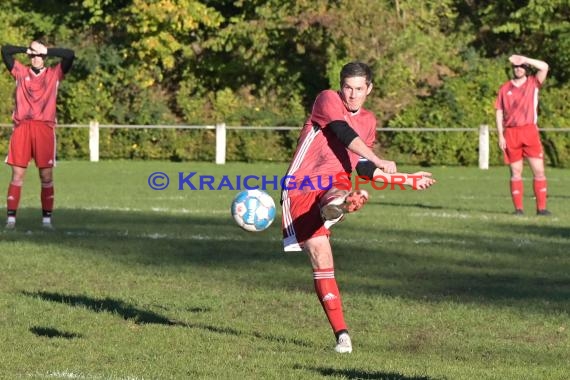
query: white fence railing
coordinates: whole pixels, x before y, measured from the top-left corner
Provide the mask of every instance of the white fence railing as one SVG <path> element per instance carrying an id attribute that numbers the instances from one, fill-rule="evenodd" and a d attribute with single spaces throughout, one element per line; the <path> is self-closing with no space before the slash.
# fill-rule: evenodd
<path id="1" fill-rule="evenodd" d="M 58 128 L 62 127 L 75 128 L 89 128 L 89 143 L 90 161 L 95 162 L 99 161 L 99 128 L 130 129 L 153 129 L 157 128 L 170 129 L 204 129 L 215 130 L 216 138 L 215 164 L 225 164 L 226 160 L 226 130 L 299 130 L 300 127 L 277 126 L 271 127 L 237 126 L 227 126 L 223 123 L 212 125 L 203 125 L 199 126 L 195 125 L 104 125 L 100 124 L 96 121 L 92 121 L 88 125 L 76 124 L 59 124 Z M 478 132 L 479 136 L 479 169 L 489 169 L 489 140 L 490 130 L 488 125 L 484 124 L 476 128 L 378 128 L 378 131 L 387 132 Z M 540 131 L 563 132 L 570 132 L 570 128 L 541 128 Z M 12 124 L 0 124 L 0 127 L 12 127 Z"/>

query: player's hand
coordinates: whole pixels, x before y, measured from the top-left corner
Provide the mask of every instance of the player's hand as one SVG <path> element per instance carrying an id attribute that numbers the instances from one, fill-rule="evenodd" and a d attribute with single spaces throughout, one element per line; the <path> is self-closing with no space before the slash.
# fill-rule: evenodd
<path id="1" fill-rule="evenodd" d="M 499 136 L 499 140 L 498 142 L 499 146 L 502 151 L 505 151 L 506 147 L 506 141 L 504 137 L 505 136 Z"/>
<path id="2" fill-rule="evenodd" d="M 408 175 L 408 184 L 415 190 L 423 190 L 428 188 L 435 184 L 436 180 L 432 177 L 432 173 L 424 171 L 420 171 Z"/>
<path id="3" fill-rule="evenodd" d="M 521 55 L 511 55 L 509 58 L 510 63 L 513 65 L 522 65 L 526 63 L 526 57 Z"/>
<path id="4" fill-rule="evenodd" d="M 397 169 L 396 164 L 394 161 L 384 160 L 380 160 L 380 164 L 378 167 L 384 172 L 388 174 L 392 174 L 397 173 Z"/>
<path id="5" fill-rule="evenodd" d="M 369 198 L 368 192 L 365 190 L 357 190 L 350 193 L 347 197 L 345 201 L 344 207 L 345 211 L 349 213 L 354 212 L 362 208 Z"/>
<path id="6" fill-rule="evenodd" d="M 36 54 L 47 55 L 47 47 L 41 43 L 37 41 L 33 41 L 30 45 L 26 52 L 28 54 Z"/>

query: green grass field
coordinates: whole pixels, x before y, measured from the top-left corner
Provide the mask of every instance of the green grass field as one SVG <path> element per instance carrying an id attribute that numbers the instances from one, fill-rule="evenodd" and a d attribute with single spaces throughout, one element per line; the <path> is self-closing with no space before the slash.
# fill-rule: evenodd
<path id="1" fill-rule="evenodd" d="M 549 206 L 553 217 L 535 217 L 528 167 L 526 171 L 525 217 L 512 216 L 506 167 L 489 169 L 437 167 L 431 169 L 439 182 L 429 191 L 373 191 L 368 206 L 333 228 L 336 271 L 355 351 L 348 356 L 334 353 L 334 337 L 314 293 L 310 266 L 304 254 L 283 254 L 281 249 L 280 218 L 264 233 L 245 233 L 234 224 L 228 210 L 235 191 L 177 190 L 177 173 L 195 172 L 216 177 L 253 174 L 284 175 L 284 164 L 229 164 L 145 162 L 113 162 L 61 162 L 56 170 L 56 232 L 44 232 L 40 227 L 39 188 L 36 168 L 31 166 L 24 189 L 17 231 L 0 231 L 0 379 L 385 379 L 389 380 L 484 379 L 570 379 L 570 170 L 549 170 Z M 157 170 L 172 178 L 169 188 L 160 192 L 149 189 L 148 176 Z M 9 179 L 9 167 L 0 169 L 0 194 L 5 194 Z"/>

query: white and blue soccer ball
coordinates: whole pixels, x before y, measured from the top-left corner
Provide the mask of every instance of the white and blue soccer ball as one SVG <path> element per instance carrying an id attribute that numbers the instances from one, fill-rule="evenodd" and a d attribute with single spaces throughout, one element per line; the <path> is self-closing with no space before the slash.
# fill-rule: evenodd
<path id="1" fill-rule="evenodd" d="M 246 190 L 237 194 L 231 205 L 231 214 L 238 225 L 243 229 L 250 232 L 257 232 L 265 230 L 271 225 L 275 218 L 276 214 L 276 209 L 274 201 L 270 195 L 263 191 L 255 189 L 256 190 Z"/>

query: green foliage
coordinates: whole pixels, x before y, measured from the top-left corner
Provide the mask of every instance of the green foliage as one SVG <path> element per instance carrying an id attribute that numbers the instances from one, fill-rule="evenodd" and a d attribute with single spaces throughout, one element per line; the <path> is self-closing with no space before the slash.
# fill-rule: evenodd
<path id="1" fill-rule="evenodd" d="M 566 82 L 570 79 L 570 2 L 566 0 L 533 0 L 522 3 L 518 1 L 510 1 L 490 2 L 486 5 L 471 9 L 472 19 L 476 19 L 480 23 L 473 26 L 479 28 L 479 33 L 474 34 L 475 43 L 482 46 L 484 51 L 490 56 L 518 53 L 534 57 L 539 57 L 549 63 L 556 69 L 553 74 L 556 79 Z"/>
<path id="2" fill-rule="evenodd" d="M 504 75 L 502 60 L 491 61 L 484 59 L 476 59 L 471 55 L 460 75 L 453 77 L 447 78 L 442 86 L 415 107 L 411 107 L 403 111 L 389 122 L 389 127 L 398 128 L 476 128 L 483 124 L 488 124 L 493 130 L 495 116 L 494 103 L 499 86 L 507 79 Z M 478 133 L 452 131 L 445 133 L 438 132 L 434 133 L 425 132 L 395 133 L 389 152 L 406 155 L 414 162 L 426 165 L 436 165 L 454 163 L 462 165 L 475 165 L 478 161 Z M 493 157 L 492 164 L 498 164 L 498 157 Z M 493 148 L 497 145 L 492 141 Z M 465 56 L 470 56 L 468 51 Z"/>
<path id="3" fill-rule="evenodd" d="M 57 128 L 56 132 L 57 152 L 57 158 L 60 159 L 70 160 L 75 159 L 84 159 L 89 157 L 89 128 L 71 128 Z"/>
<path id="4" fill-rule="evenodd" d="M 359 60 L 369 63 L 373 66 L 375 77 L 375 90 L 372 94 L 368 106 L 380 116 L 384 122 L 390 119 L 406 108 L 413 107 L 420 97 L 440 86 L 444 78 L 456 72 L 462 64 L 457 55 L 462 48 L 462 40 L 457 36 L 444 33 L 448 23 L 456 17 L 449 1 L 409 2 L 393 2 L 381 1 L 372 9 L 368 0 L 359 0 L 348 2 L 340 2 L 338 9 L 331 11 L 334 15 L 334 25 L 329 29 L 336 47 L 340 45 L 343 59 Z"/>
<path id="5" fill-rule="evenodd" d="M 77 0 L 62 2 L 55 0 L 5 0 L 0 15 L 0 43 L 27 45 L 32 38 L 42 38 L 50 46 L 72 47 L 77 55 L 72 69 L 60 87 L 58 118 L 61 124 L 85 124 L 94 119 L 103 124 L 156 124 L 254 126 L 302 126 L 316 94 L 327 87 L 338 88 L 338 71 L 347 61 L 360 60 L 371 64 L 375 75 L 374 89 L 366 106 L 378 115 L 381 127 L 456 127 L 476 128 L 481 124 L 495 124 L 490 103 L 502 79 L 506 57 L 515 52 L 542 59 L 551 64 L 549 79 L 542 93 L 545 103 L 540 125 L 570 125 L 563 101 L 548 100 L 550 90 L 559 99 L 567 99 L 570 62 L 570 29 L 568 0 L 535 0 L 522 3 L 513 0 L 494 2 L 434 1 L 371 1 L 281 0 L 248 1 L 180 0 Z M 468 132 L 414 136 L 408 133 L 380 134 L 381 149 L 392 157 L 427 164 L 439 163 L 469 165 L 476 163 L 477 146 Z M 152 133 L 150 129 L 143 132 L 131 130 L 112 133 L 118 142 L 104 146 L 112 157 L 185 159 L 189 157 L 212 157 L 212 152 L 190 141 L 190 135 L 201 143 L 210 132 Z M 266 145 L 276 150 L 268 153 L 249 135 L 229 140 L 229 156 L 249 161 L 267 154 L 266 160 L 286 159 L 295 142 L 278 134 Z M 549 165 L 570 166 L 566 134 L 545 134 Z M 10 122 L 13 84 L 8 72 L 0 72 L 0 121 Z M 76 146 L 83 141 L 78 133 L 64 132 L 61 156 L 83 155 L 86 148 Z M 500 155 L 493 151 L 493 163 L 501 163 Z"/>
<path id="6" fill-rule="evenodd" d="M 161 82 L 165 74 L 174 69 L 179 62 L 177 53 L 186 59 L 194 57 L 195 53 L 191 45 L 198 40 L 202 31 L 200 27 L 208 29 L 218 27 L 223 20 L 219 13 L 196 0 L 179 0 L 155 1 L 132 0 L 131 4 L 123 8 L 112 20 L 112 24 L 120 30 L 123 30 L 128 37 L 123 48 L 123 53 L 128 61 L 136 62 L 139 67 L 138 75 L 136 79 L 147 85 L 154 85 L 156 81 Z"/>
<path id="7" fill-rule="evenodd" d="M 12 128 L 10 127 L 0 127 L 0 151 L 4 152 L 8 152 L 9 140 L 12 132 Z"/>
<path id="8" fill-rule="evenodd" d="M 7 99 L 4 102 L 0 101 L 0 123 L 12 123 L 11 118 L 14 106 L 13 101 L 13 81 L 11 77 L 5 76 L 0 76 L 0 99 Z M 6 71 L 3 67 L 0 71 Z"/>
<path id="9" fill-rule="evenodd" d="M 132 159 L 155 160 L 188 161 L 213 161 L 215 157 L 216 136 L 213 130 L 177 129 L 171 128 L 153 129 L 132 128 L 128 129 L 101 127 L 100 132 L 99 154 L 101 159 Z M 228 130 L 226 157 L 227 161 L 242 161 L 246 162 L 263 161 L 286 161 L 292 154 L 299 131 L 268 131 L 261 128 L 252 127 L 248 130 Z M 58 154 L 58 159 L 89 159 L 88 145 L 89 133 L 87 128 L 59 128 L 57 132 Z M 9 139 L 9 128 L 0 130 L 5 132 L 6 138 L 3 145 L 7 148 L 7 143 Z"/>
<path id="10" fill-rule="evenodd" d="M 212 131 L 204 130 L 173 129 L 169 128 L 161 129 L 140 129 L 100 128 L 100 159 L 131 159 L 185 161 L 213 161 L 215 156 L 215 135 Z"/>
<path id="11" fill-rule="evenodd" d="M 287 160 L 292 154 L 294 147 L 290 143 L 290 138 L 289 133 L 283 132 L 276 133 L 268 131 L 263 131 L 263 128 L 251 128 L 251 130 L 241 131 L 232 131 L 228 134 L 230 143 L 226 154 L 226 158 L 231 161 L 244 161 L 248 162 L 265 161 L 273 161 L 282 162 Z"/>
<path id="12" fill-rule="evenodd" d="M 541 94 L 541 98 L 539 118 L 539 126 L 543 128 L 568 128 L 568 117 L 570 110 L 570 86 L 566 85 L 562 87 L 549 88 Z M 547 161 L 550 165 L 558 167 L 570 167 L 570 132 L 558 132 L 552 131 L 550 132 L 542 132 L 541 135 Z M 548 80 L 544 84 L 548 86 Z"/>

